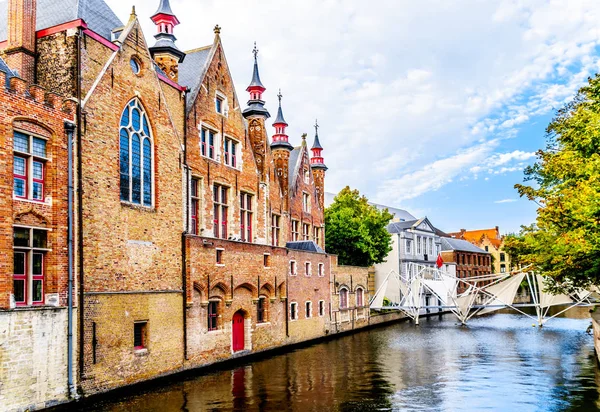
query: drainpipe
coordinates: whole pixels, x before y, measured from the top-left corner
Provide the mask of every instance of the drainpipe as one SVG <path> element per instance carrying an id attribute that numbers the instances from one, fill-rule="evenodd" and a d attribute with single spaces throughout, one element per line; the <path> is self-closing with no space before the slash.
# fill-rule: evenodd
<path id="1" fill-rule="evenodd" d="M 72 122 L 65 121 L 64 126 L 67 133 L 68 145 L 68 217 L 67 221 L 68 231 L 67 241 L 68 245 L 68 337 L 67 359 L 68 361 L 68 395 L 72 398 L 76 397 L 76 390 L 73 379 L 73 254 L 73 186 L 73 139 L 76 126 Z"/>
<path id="2" fill-rule="evenodd" d="M 78 260 L 77 264 L 78 268 L 78 308 L 79 326 L 78 330 L 79 340 L 79 354 L 78 359 L 79 363 L 79 374 L 80 380 L 83 376 L 84 370 L 84 272 L 83 249 L 83 209 L 82 204 L 83 200 L 82 159 L 82 129 L 81 86 L 82 80 L 81 71 L 82 67 L 81 62 L 81 40 L 83 33 L 82 28 L 79 28 L 76 40 L 76 66 L 77 77 L 76 80 L 77 116 L 76 132 L 77 140 L 77 256 Z"/>
<path id="3" fill-rule="evenodd" d="M 182 311 L 183 317 L 183 356 L 184 364 L 188 357 L 187 328 L 187 255 L 186 234 L 188 233 L 190 217 L 190 197 L 189 193 L 190 177 L 190 170 L 187 161 L 187 93 L 183 91 L 183 160 L 185 172 L 185 205 L 186 205 L 184 230 L 182 234 L 182 282 L 183 296 L 182 294 L 183 306 Z"/>

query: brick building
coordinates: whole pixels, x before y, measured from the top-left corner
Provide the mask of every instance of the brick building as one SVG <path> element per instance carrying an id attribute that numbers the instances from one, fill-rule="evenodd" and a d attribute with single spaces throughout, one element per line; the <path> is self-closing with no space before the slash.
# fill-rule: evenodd
<path id="1" fill-rule="evenodd" d="M 14 376 L 0 375 L 0 400 L 9 410 L 61 402 L 74 395 L 74 385 L 85 396 L 226 359 L 332 334 L 332 313 L 339 305 L 341 315 L 364 322 L 368 299 L 367 268 L 340 268 L 325 251 L 323 214 L 325 166 L 317 127 L 311 150 L 304 135 L 296 148 L 288 140 L 280 92 L 274 134 L 269 138 L 265 104 L 256 48 L 247 104 L 241 103 L 235 91 L 217 25 L 213 44 L 186 52 L 178 50 L 173 33 L 178 21 L 167 0 L 161 0 L 157 11 L 151 18 L 158 28 L 154 44 L 148 44 L 134 11 L 125 25 L 102 0 L 79 0 L 79 7 L 70 7 L 65 0 L 9 0 L 8 18 L 0 23 L 0 86 L 0 137 L 5 161 L 0 196 L 3 213 L 0 248 L 10 253 L 0 253 L 0 324 L 22 325 L 1 337 L 15 345 L 28 339 L 31 344 L 20 347 L 24 358 L 38 359 L 37 348 L 50 348 L 57 358 L 45 358 L 30 367 L 44 372 L 21 369 L 36 394 L 12 386 Z M 334 271 L 350 294 L 360 293 L 362 299 L 332 304 L 339 292 L 331 278 Z M 67 316 L 69 260 L 76 292 Z M 68 160 L 68 132 L 74 145 L 71 169 Z M 74 360 L 75 376 L 67 377 L 67 358 Z M 73 192 L 69 192 L 68 171 L 74 174 Z M 18 76 L 41 84 L 29 88 Z M 67 241 L 70 226 L 73 232 L 72 249 Z M 69 346 L 68 325 L 74 330 Z M 66 221 L 71 209 L 72 225 Z"/>
<path id="2" fill-rule="evenodd" d="M 491 257 L 490 253 L 483 250 L 464 240 L 445 237 L 441 237 L 441 244 L 442 248 L 441 255 L 444 263 L 455 263 L 455 274 L 458 279 L 469 279 L 471 283 L 475 283 L 475 278 L 480 278 L 476 281 L 477 286 L 483 286 L 491 283 L 491 280 L 485 276 L 492 274 L 491 267 Z M 457 294 L 464 293 L 469 286 L 465 283 L 459 281 L 457 287 Z"/>
<path id="3" fill-rule="evenodd" d="M 16 71 L 12 71 L 0 57 L 0 171 L 0 301 L 0 404 L 3 410 L 45 407 L 47 400 L 68 398 L 68 363 L 67 354 L 69 323 L 68 280 L 69 268 L 68 215 L 69 207 L 68 190 L 68 141 L 72 134 L 75 115 L 75 104 L 22 79 L 33 79 L 33 67 L 28 57 L 33 48 L 31 39 L 11 35 L 8 41 L 10 48 L 8 61 Z M 15 10 L 18 16 L 23 16 L 25 9 Z M 22 78 L 17 77 L 16 69 Z"/>
<path id="4" fill-rule="evenodd" d="M 512 268 L 509 254 L 503 251 L 504 241 L 504 237 L 500 235 L 499 227 L 497 226 L 492 229 L 468 230 L 462 229 L 458 232 L 448 234 L 452 237 L 469 241 L 478 247 L 488 252 L 492 255 L 492 261 L 493 273 L 504 273 L 509 272 Z"/>

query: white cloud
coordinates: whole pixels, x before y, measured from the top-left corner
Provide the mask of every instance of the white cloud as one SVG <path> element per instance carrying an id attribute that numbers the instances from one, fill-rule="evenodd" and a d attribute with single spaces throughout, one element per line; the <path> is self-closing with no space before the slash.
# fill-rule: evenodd
<path id="1" fill-rule="evenodd" d="M 510 203 L 517 202 L 518 200 L 519 199 L 515 199 L 509 198 L 510 199 L 506 199 L 495 201 L 494 202 L 495 204 L 499 204 Z"/>

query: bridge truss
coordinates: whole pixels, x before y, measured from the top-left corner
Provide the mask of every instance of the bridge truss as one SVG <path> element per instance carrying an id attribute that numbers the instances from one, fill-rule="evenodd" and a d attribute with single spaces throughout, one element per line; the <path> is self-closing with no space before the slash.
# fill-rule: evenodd
<path id="1" fill-rule="evenodd" d="M 402 276 L 393 270 L 388 274 L 370 301 L 370 308 L 376 310 L 398 310 L 403 312 L 417 324 L 419 323 L 419 316 L 434 311 L 451 311 L 464 325 L 474 316 L 478 316 L 505 308 L 510 308 L 534 320 L 541 327 L 549 320 L 558 316 L 573 307 L 592 304 L 591 292 L 583 290 L 570 294 L 553 295 L 544 291 L 544 277 L 532 272 L 506 273 L 486 275 L 466 278 L 458 278 L 453 274 L 428 266 L 408 263 L 408 276 Z M 530 301 L 517 303 L 515 299 L 522 284 L 529 291 Z M 548 317 L 551 306 L 565 306 L 567 307 Z M 535 317 L 523 311 L 522 308 L 535 308 Z"/>

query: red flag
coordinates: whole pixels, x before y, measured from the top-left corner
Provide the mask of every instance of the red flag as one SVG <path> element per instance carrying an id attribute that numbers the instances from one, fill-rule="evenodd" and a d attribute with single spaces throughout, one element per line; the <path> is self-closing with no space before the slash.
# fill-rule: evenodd
<path id="1" fill-rule="evenodd" d="M 438 269 L 442 267 L 444 261 L 443 260 L 441 254 L 439 254 L 437 259 L 436 261 L 436 265 Z"/>

